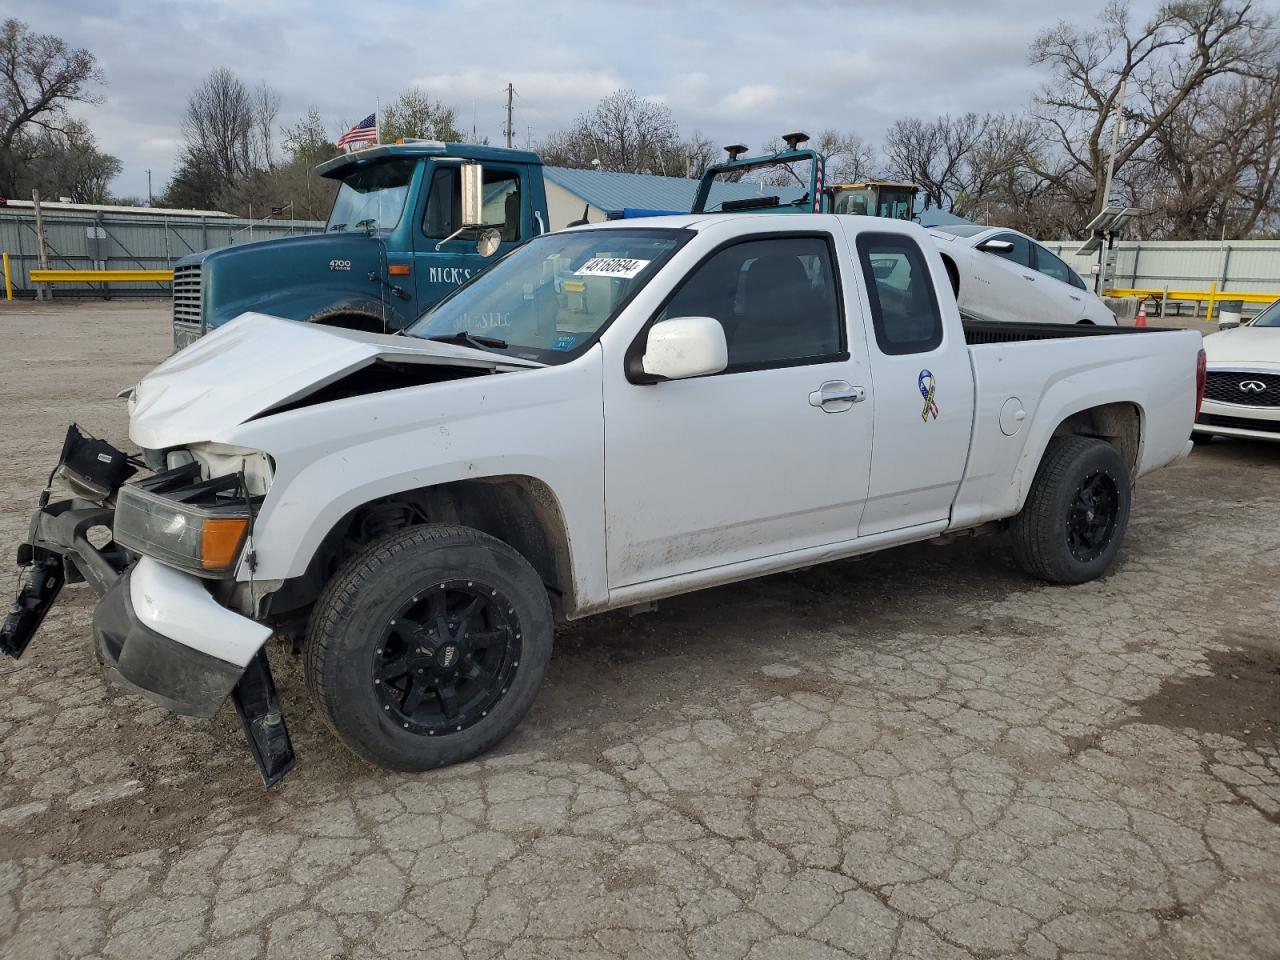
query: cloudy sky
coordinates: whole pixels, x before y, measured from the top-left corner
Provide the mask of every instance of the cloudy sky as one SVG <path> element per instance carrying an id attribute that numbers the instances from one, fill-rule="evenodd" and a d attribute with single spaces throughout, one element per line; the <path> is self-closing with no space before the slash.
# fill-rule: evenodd
<path id="1" fill-rule="evenodd" d="M 617 87 L 628 87 L 669 104 L 684 134 L 699 129 L 719 143 L 741 140 L 755 146 L 787 130 L 837 127 L 876 140 L 897 115 L 1017 109 L 1026 103 L 1043 78 L 1026 60 L 1033 35 L 1063 17 L 1092 18 L 1104 0 L 1070 5 L 1042 0 L 992 0 L 963 4 L 950 0 L 866 0 L 842 3 L 817 0 L 647 0 L 503 2 L 376 0 L 341 5 L 300 0 L 8 0 L 6 13 L 95 53 L 107 78 L 104 104 L 82 111 L 105 148 L 125 164 L 114 191 L 144 197 L 150 167 L 156 194 L 168 182 L 180 145 L 179 121 L 190 89 L 212 68 L 224 64 L 249 82 L 264 79 L 282 95 L 281 124 L 290 123 L 312 103 L 333 123 L 354 121 L 414 82 L 457 108 L 462 125 L 500 143 L 506 83 L 517 89 L 515 127 L 518 141 L 538 140 Z"/>

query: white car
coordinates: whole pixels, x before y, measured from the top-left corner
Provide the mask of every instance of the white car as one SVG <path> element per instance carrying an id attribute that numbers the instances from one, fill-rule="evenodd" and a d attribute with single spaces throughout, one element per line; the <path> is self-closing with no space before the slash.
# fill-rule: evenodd
<path id="1" fill-rule="evenodd" d="M 394 770 L 423 770 L 476 756 L 511 730 L 532 703 L 550 659 L 555 622 L 961 531 L 1010 530 L 1014 554 L 1029 573 L 1052 583 L 1080 583 L 1106 574 L 1123 541 L 1136 479 L 1187 454 L 1203 354 L 1197 332 L 962 324 L 939 253 L 919 225 L 866 217 L 690 216 L 617 221 L 537 236 L 458 289 L 398 337 L 245 314 L 173 356 L 139 383 L 130 400 L 130 435 L 156 473 L 125 484 L 125 455 L 98 441 L 67 440 L 62 468 L 87 494 L 41 505 L 19 557 L 28 578 L 0 631 L 0 650 L 21 655 L 65 579 L 85 578 L 101 593 L 93 628 L 108 674 L 175 712 L 209 717 L 231 694 L 265 782 L 280 778 L 294 758 L 263 646 L 271 631 L 305 623 L 306 682 L 332 728 L 359 755 Z M 85 535 L 105 525 L 115 537 L 100 550 Z"/>
<path id="2" fill-rule="evenodd" d="M 1117 326 L 1116 316 L 1065 262 L 1023 233 L 1004 228 L 964 224 L 931 228 L 931 232 L 947 267 L 962 314 L 981 320 L 1007 322 L 1036 322 Z"/>
<path id="3" fill-rule="evenodd" d="M 1203 440 L 1219 435 L 1280 441 L 1280 301 L 1276 301 L 1248 324 L 1209 335 L 1203 340 L 1207 361 L 1206 383 L 1203 407 L 1194 426 L 1194 439 Z"/>

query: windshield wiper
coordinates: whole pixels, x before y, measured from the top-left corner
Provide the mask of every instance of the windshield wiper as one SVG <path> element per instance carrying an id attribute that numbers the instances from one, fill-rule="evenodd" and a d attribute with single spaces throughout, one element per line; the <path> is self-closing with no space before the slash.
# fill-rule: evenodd
<path id="1" fill-rule="evenodd" d="M 449 334 L 436 335 L 425 338 L 431 341 L 464 345 L 480 348 L 508 349 L 508 343 L 504 340 L 492 337 L 474 335 L 465 330 Z"/>
<path id="2" fill-rule="evenodd" d="M 328 229 L 328 232 L 335 232 L 343 230 L 347 225 L 345 222 L 331 225 Z"/>

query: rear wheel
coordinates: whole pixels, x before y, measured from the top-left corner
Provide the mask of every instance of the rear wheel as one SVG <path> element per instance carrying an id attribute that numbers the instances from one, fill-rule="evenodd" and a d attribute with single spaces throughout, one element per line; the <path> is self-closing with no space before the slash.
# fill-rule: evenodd
<path id="1" fill-rule="evenodd" d="M 1102 576 L 1113 562 L 1125 535 L 1131 504 L 1131 487 L 1128 469 L 1114 447 L 1104 441 L 1084 436 L 1055 437 L 1047 447 L 1026 502 L 1012 524 L 1014 554 L 1020 566 L 1032 575 L 1052 583 L 1076 584 Z"/>
<path id="2" fill-rule="evenodd" d="M 469 528 L 434 524 L 408 528 L 374 544 L 352 559 L 337 573 L 317 603 L 306 643 L 306 676 L 309 687 L 332 728 L 349 748 L 370 762 L 395 770 L 422 770 L 467 760 L 495 745 L 517 725 L 536 697 L 552 653 L 553 621 L 545 588 L 529 563 L 509 545 Z"/>

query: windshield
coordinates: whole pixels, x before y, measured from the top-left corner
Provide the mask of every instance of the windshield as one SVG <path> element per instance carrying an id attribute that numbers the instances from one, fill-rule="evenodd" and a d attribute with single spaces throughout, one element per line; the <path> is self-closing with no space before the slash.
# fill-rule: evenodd
<path id="1" fill-rule="evenodd" d="M 393 159 L 354 169 L 344 177 L 336 197 L 326 228 L 327 232 L 354 230 L 389 231 L 398 224 L 407 198 L 410 183 L 417 161 L 412 159 Z"/>
<path id="2" fill-rule="evenodd" d="M 940 224 L 930 227 L 929 229 L 941 232 L 949 233 L 961 237 L 971 237 L 988 230 L 993 229 L 989 226 L 981 225 L 959 224 L 952 224 L 944 225 Z"/>
<path id="3" fill-rule="evenodd" d="M 1280 301 L 1276 301 L 1264 311 L 1256 316 L 1250 325 L 1257 327 L 1280 327 Z"/>
<path id="4" fill-rule="evenodd" d="M 422 315 L 406 334 L 425 339 L 443 339 L 547 363 L 563 363 L 592 341 L 627 299 L 640 289 L 690 234 L 684 231 L 665 229 L 603 229 L 561 232 L 534 239 L 477 276 Z"/>

